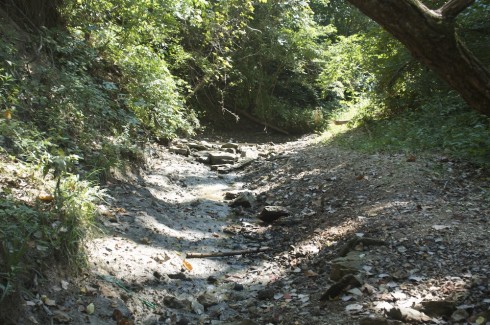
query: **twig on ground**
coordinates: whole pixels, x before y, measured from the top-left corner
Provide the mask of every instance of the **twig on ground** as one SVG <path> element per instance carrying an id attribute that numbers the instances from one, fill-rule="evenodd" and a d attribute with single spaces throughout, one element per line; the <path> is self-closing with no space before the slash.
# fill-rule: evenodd
<path id="1" fill-rule="evenodd" d="M 186 258 L 195 258 L 216 257 L 221 257 L 239 255 L 257 253 L 266 251 L 272 249 L 269 247 L 261 247 L 257 248 L 254 248 L 241 250 L 222 252 L 197 253 L 188 253 L 186 254 Z"/>

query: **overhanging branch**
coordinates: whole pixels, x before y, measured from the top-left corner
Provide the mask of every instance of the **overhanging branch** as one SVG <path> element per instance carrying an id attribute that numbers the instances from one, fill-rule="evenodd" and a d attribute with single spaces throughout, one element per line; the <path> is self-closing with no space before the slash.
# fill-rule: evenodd
<path id="1" fill-rule="evenodd" d="M 454 18 L 460 13 L 475 2 L 474 0 L 450 0 L 437 10 L 437 12 L 439 12 L 443 18 L 447 18 L 451 19 Z"/>

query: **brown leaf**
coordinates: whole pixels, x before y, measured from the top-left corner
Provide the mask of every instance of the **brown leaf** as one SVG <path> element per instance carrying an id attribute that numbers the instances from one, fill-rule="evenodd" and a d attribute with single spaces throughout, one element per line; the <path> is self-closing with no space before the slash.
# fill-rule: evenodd
<path id="1" fill-rule="evenodd" d="M 308 277 L 314 277 L 318 276 L 318 273 L 315 272 L 311 270 L 306 270 L 308 271 L 304 271 L 304 275 Z"/>
<path id="2" fill-rule="evenodd" d="M 53 201 L 54 200 L 54 196 L 50 194 L 44 194 L 46 193 L 38 195 L 38 200 L 40 200 L 40 201 L 48 203 Z"/>
<path id="3" fill-rule="evenodd" d="M 123 313 L 118 309 L 114 309 L 112 316 L 113 320 L 119 321 L 120 320 L 124 318 Z"/>
<path id="4" fill-rule="evenodd" d="M 189 271 L 192 271 L 193 267 L 190 263 L 185 260 L 183 260 L 183 264 L 185 268 Z"/>

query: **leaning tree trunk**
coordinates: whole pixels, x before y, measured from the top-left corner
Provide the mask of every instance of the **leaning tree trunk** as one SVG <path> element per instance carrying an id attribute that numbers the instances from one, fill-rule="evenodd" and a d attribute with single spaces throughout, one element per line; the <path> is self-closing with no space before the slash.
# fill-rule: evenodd
<path id="1" fill-rule="evenodd" d="M 451 0 L 437 10 L 431 10 L 418 0 L 347 0 L 380 25 L 404 44 L 414 57 L 430 68 L 446 81 L 452 88 L 458 92 L 471 107 L 486 115 L 490 115 L 490 70 L 469 51 L 457 34 L 455 28 L 455 17 L 474 2 L 474 0 Z"/>

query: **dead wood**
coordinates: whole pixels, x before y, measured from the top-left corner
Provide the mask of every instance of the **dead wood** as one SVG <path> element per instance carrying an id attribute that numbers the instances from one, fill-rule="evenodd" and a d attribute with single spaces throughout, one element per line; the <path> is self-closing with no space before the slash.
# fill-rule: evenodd
<path id="1" fill-rule="evenodd" d="M 368 238 L 360 237 L 354 236 L 356 237 L 351 238 L 339 251 L 338 255 L 343 257 L 344 256 L 345 256 L 358 245 L 361 244 L 365 246 L 386 246 L 389 244 L 386 241 L 373 238 Z"/>
<path id="2" fill-rule="evenodd" d="M 186 256 L 187 259 L 192 258 L 219 257 L 232 256 L 257 253 L 267 251 L 271 249 L 270 247 L 260 247 L 258 248 L 254 248 L 241 250 L 222 252 L 197 253 L 187 253 Z"/>

